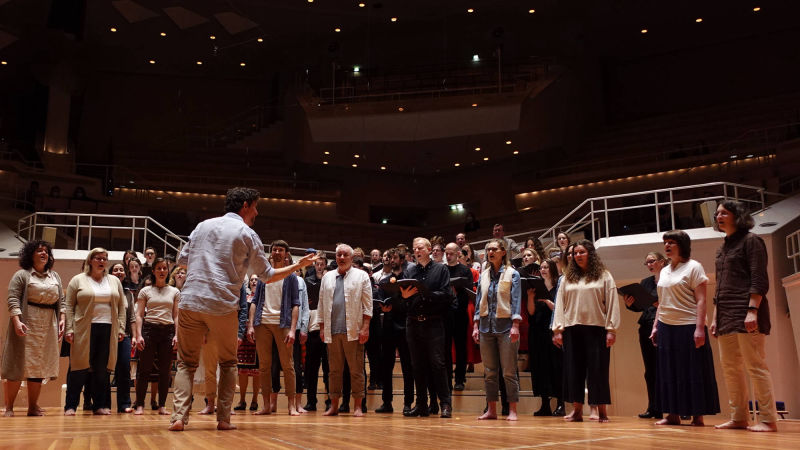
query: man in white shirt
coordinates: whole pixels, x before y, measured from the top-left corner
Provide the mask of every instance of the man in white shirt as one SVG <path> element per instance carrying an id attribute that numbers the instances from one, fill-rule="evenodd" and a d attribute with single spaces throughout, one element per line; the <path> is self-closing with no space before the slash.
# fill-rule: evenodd
<path id="1" fill-rule="evenodd" d="M 329 381 L 331 406 L 323 415 L 334 416 L 338 414 L 339 402 L 342 392 L 342 376 L 345 359 L 350 369 L 352 390 L 354 401 L 354 417 L 360 417 L 364 415 L 361 404 L 365 386 L 364 367 L 364 345 L 369 337 L 369 326 L 372 314 L 372 287 L 369 275 L 364 271 L 353 266 L 353 248 L 346 244 L 339 244 L 336 249 L 337 270 L 326 273 L 322 278 L 319 297 L 318 316 L 320 335 L 327 346 L 330 370 Z"/>

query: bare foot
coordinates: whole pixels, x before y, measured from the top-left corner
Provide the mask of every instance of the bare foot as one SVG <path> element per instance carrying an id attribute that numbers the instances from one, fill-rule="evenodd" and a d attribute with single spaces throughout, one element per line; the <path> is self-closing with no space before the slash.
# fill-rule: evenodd
<path id="1" fill-rule="evenodd" d="M 600 419 L 599 409 L 597 405 L 590 405 L 590 413 L 589 420 L 596 421 Z"/>
<path id="2" fill-rule="evenodd" d="M 65 416 L 74 416 L 76 415 L 76 411 L 73 409 L 66 409 L 64 413 Z"/>
<path id="3" fill-rule="evenodd" d="M 583 422 L 583 418 L 582 415 L 576 414 L 572 414 L 574 415 L 567 416 L 563 419 L 567 422 Z"/>
<path id="4" fill-rule="evenodd" d="M 751 426 L 747 427 L 747 430 L 753 432 L 777 432 L 777 423 L 772 423 L 760 422 Z"/>
<path id="5" fill-rule="evenodd" d="M 202 410 L 197 413 L 200 415 L 207 415 L 212 414 L 215 412 L 215 408 L 214 403 L 210 402 L 202 409 Z"/>
<path id="6" fill-rule="evenodd" d="M 601 423 L 609 423 L 610 420 L 609 420 L 608 416 L 604 415 L 600 415 L 598 418 L 598 422 Z"/>
<path id="7" fill-rule="evenodd" d="M 297 416 L 302 415 L 294 408 L 289 408 L 288 412 L 290 416 Z"/>
<path id="8" fill-rule="evenodd" d="M 477 417 L 477 420 L 496 420 L 497 418 L 496 411 L 494 414 L 488 411 L 483 414 L 482 415 Z"/>
<path id="9" fill-rule="evenodd" d="M 260 410 L 255 412 L 254 415 L 270 415 L 271 413 L 271 411 L 267 409 L 262 409 Z"/>
<path id="10" fill-rule="evenodd" d="M 184 424 L 182 420 L 179 419 L 171 423 L 168 429 L 170 431 L 183 431 L 184 429 Z"/>
<path id="11" fill-rule="evenodd" d="M 43 416 L 45 415 L 43 410 L 42 409 L 38 407 L 33 407 L 35 408 L 29 408 L 27 412 L 27 416 Z M 13 410 L 12 412 L 11 411 L 13 417 Z"/>
<path id="12" fill-rule="evenodd" d="M 238 428 L 234 425 L 228 422 L 218 422 L 217 429 L 218 430 L 234 430 Z"/>
<path id="13" fill-rule="evenodd" d="M 323 413 L 323 416 L 337 416 L 339 412 L 338 407 L 334 409 L 335 408 L 331 407 Z"/>
<path id="14" fill-rule="evenodd" d="M 745 429 L 749 426 L 747 421 L 735 421 L 731 420 L 722 424 L 716 425 L 714 429 Z"/>
<path id="15" fill-rule="evenodd" d="M 104 408 L 100 408 L 100 409 L 93 411 L 93 415 L 110 415 L 111 413 L 109 409 Z"/>
<path id="16" fill-rule="evenodd" d="M 12 410 L 6 410 L 4 413 L 4 417 L 14 417 L 14 411 Z"/>
<path id="17" fill-rule="evenodd" d="M 518 419 L 518 417 L 516 411 L 510 411 L 506 419 L 506 420 L 511 421 L 517 421 Z"/>
<path id="18" fill-rule="evenodd" d="M 134 415 L 143 415 L 143 406 L 137 406 L 135 410 L 134 411 Z"/>
<path id="19" fill-rule="evenodd" d="M 655 425 L 679 425 L 681 424 L 679 415 L 674 414 L 668 414 L 666 417 L 656 422 L 655 421 Z"/>
<path id="20" fill-rule="evenodd" d="M 304 414 L 308 412 L 309 411 L 305 410 L 302 406 L 297 406 L 297 410 L 300 414 Z"/>
<path id="21" fill-rule="evenodd" d="M 166 409 L 165 407 L 160 407 L 158 410 L 158 414 L 161 415 L 168 415 L 170 414 Z"/>
<path id="22" fill-rule="evenodd" d="M 704 427 L 704 420 L 703 416 L 694 416 L 691 422 L 691 425 L 694 426 L 700 427 Z"/>
<path id="23" fill-rule="evenodd" d="M 365 414 L 360 407 L 359 408 L 355 408 L 353 413 L 352 416 L 355 417 L 365 417 Z"/>
<path id="24" fill-rule="evenodd" d="M 134 409 L 130 407 L 128 407 L 123 410 L 124 413 L 130 413 L 134 411 Z"/>

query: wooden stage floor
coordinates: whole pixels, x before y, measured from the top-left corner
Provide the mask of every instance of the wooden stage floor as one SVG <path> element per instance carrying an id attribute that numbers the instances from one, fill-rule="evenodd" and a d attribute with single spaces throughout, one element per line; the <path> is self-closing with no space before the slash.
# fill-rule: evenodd
<path id="1" fill-rule="evenodd" d="M 168 416 L 159 416 L 149 410 L 142 416 L 125 415 L 97 416 L 80 412 L 76 417 L 63 417 L 57 408 L 47 408 L 47 417 L 25 417 L 23 407 L 15 418 L 0 417 L 0 449 L 109 449 L 124 448 L 165 450 L 171 448 L 213 449 L 282 448 L 290 449 L 325 448 L 455 448 L 460 449 L 583 448 L 594 446 L 616 449 L 666 449 L 689 448 L 763 449 L 768 450 L 800 448 L 800 422 L 788 421 L 779 422 L 779 433 L 753 433 L 745 431 L 719 431 L 712 427 L 722 419 L 709 420 L 705 428 L 681 427 L 655 427 L 650 420 L 614 416 L 608 424 L 589 422 L 568 425 L 560 418 L 535 418 L 527 414 L 515 423 L 504 421 L 477 421 L 474 414 L 455 414 L 453 419 L 427 418 L 405 418 L 398 412 L 386 416 L 369 412 L 365 418 L 355 418 L 348 414 L 330 418 L 321 416 L 320 411 L 293 418 L 283 413 L 266 416 L 239 413 L 231 419 L 239 430 L 221 432 L 216 430 L 214 417 L 192 415 L 190 424 L 184 432 L 167 432 Z"/>

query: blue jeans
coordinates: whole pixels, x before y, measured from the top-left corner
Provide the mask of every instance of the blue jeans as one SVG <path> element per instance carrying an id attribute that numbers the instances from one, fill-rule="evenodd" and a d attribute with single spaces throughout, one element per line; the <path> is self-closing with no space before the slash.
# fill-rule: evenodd
<path id="1" fill-rule="evenodd" d="M 512 343 L 510 337 L 510 332 L 503 333 L 480 333 L 480 351 L 484 366 L 484 378 L 487 401 L 494 402 L 498 401 L 499 379 L 499 369 L 502 368 L 503 376 L 507 392 L 508 403 L 517 403 L 519 399 L 519 380 L 517 366 L 517 356 L 519 345 L 519 341 Z"/>
<path id="2" fill-rule="evenodd" d="M 125 408 L 131 407 L 130 386 L 130 367 L 131 345 L 131 340 L 130 336 L 126 336 L 123 340 L 118 343 L 117 360 L 115 370 L 115 374 L 117 394 L 117 406 L 118 412 L 124 412 Z"/>

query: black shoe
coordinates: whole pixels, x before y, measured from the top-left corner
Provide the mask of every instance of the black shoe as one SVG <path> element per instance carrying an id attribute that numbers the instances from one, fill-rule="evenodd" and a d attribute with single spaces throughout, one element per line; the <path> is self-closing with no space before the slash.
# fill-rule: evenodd
<path id="1" fill-rule="evenodd" d="M 377 388 L 381 390 L 383 390 L 383 383 L 379 381 L 377 384 Z"/>
<path id="2" fill-rule="evenodd" d="M 561 417 L 565 416 L 564 404 L 560 404 L 552 413 L 552 416 L 557 416 Z"/>
<path id="3" fill-rule="evenodd" d="M 391 404 L 384 403 L 374 411 L 377 413 L 393 413 L 393 408 Z"/>
<path id="4" fill-rule="evenodd" d="M 403 412 L 402 412 L 404 416 L 407 416 L 408 414 L 412 409 L 413 408 L 409 405 L 404 405 L 403 410 Z"/>
<path id="5" fill-rule="evenodd" d="M 350 411 L 349 404 L 344 404 L 339 407 L 338 412 L 343 413 L 349 413 Z"/>
<path id="6" fill-rule="evenodd" d="M 441 413 L 440 417 L 443 418 L 451 418 L 452 416 L 452 410 L 451 406 L 447 404 L 443 404 L 441 407 Z"/>
<path id="7" fill-rule="evenodd" d="M 429 413 L 434 415 L 439 413 L 439 405 L 434 401 L 429 405 L 428 409 Z"/>
<path id="8" fill-rule="evenodd" d="M 247 403 L 243 401 L 242 401 L 238 403 L 233 409 L 237 411 L 242 411 L 247 409 Z"/>
<path id="9" fill-rule="evenodd" d="M 158 405 L 155 401 L 151 401 L 151 409 L 154 410 L 159 410 Z M 205 399 L 206 404 L 207 406 L 207 399 Z"/>
<path id="10" fill-rule="evenodd" d="M 307 403 L 303 408 L 307 411 L 317 411 L 316 404 Z"/>
<path id="11" fill-rule="evenodd" d="M 251 402 L 249 409 L 251 411 L 257 411 L 258 409 L 258 403 L 256 402 Z"/>
<path id="12" fill-rule="evenodd" d="M 369 391 L 377 390 L 378 389 L 378 385 L 376 383 L 372 382 L 370 382 L 367 388 L 368 392 Z"/>
<path id="13" fill-rule="evenodd" d="M 536 417 L 543 416 L 553 416 L 553 413 L 549 407 L 545 407 L 543 406 L 537 411 L 533 413 L 533 416 L 538 416 Z"/>
<path id="14" fill-rule="evenodd" d="M 430 414 L 428 407 L 421 407 L 415 406 L 407 412 L 404 411 L 403 415 L 407 417 L 428 417 Z"/>
<path id="15" fill-rule="evenodd" d="M 501 409 L 501 415 L 506 416 L 510 415 L 509 414 L 509 406 L 503 406 Z"/>
<path id="16" fill-rule="evenodd" d="M 649 410 L 645 411 L 645 412 L 638 415 L 639 418 L 646 419 L 656 418 L 660 419 L 664 416 L 661 414 L 652 412 Z"/>
<path id="17" fill-rule="evenodd" d="M 463 383 L 456 383 L 453 388 L 454 391 L 464 391 L 465 389 L 465 384 Z"/>

